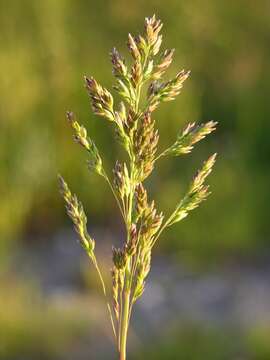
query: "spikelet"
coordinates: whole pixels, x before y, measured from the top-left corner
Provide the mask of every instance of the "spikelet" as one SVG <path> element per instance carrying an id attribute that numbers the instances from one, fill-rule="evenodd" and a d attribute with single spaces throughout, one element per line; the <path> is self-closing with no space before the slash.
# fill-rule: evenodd
<path id="1" fill-rule="evenodd" d="M 217 154 L 216 153 L 211 156 L 204 162 L 202 167 L 201 169 L 197 171 L 197 173 L 194 178 L 191 185 L 189 192 L 192 193 L 200 191 L 206 178 L 212 171 L 212 169 L 215 163 Z"/>
<path id="2" fill-rule="evenodd" d="M 171 50 L 165 50 L 163 54 L 162 55 L 160 62 L 154 67 L 154 72 L 153 70 L 152 78 L 155 80 L 160 79 L 164 74 L 168 68 L 171 64 L 173 59 L 174 49 L 169 49 Z"/>
<path id="3" fill-rule="evenodd" d="M 153 112 L 161 102 L 165 102 L 174 100 L 176 96 L 180 94 L 184 81 L 190 76 L 190 71 L 183 70 L 177 74 L 174 79 L 170 80 L 171 81 L 163 82 L 155 81 L 150 84 L 148 91 L 148 100 L 149 104 L 148 109 L 149 112 Z"/>
<path id="4" fill-rule="evenodd" d="M 134 296 L 133 300 L 134 302 L 140 297 L 141 297 L 145 289 L 145 280 L 147 276 L 149 273 L 151 265 L 151 251 L 149 248 L 145 253 L 141 255 L 141 260 L 138 266 L 137 272 L 136 275 L 136 281 L 134 291 Z"/>
<path id="5" fill-rule="evenodd" d="M 126 78 L 127 74 L 127 66 L 125 65 L 125 61 L 119 53 L 116 48 L 113 48 L 113 49 L 110 54 L 111 56 L 111 60 L 113 67 L 113 75 L 118 78 Z"/>
<path id="6" fill-rule="evenodd" d="M 162 35 L 159 34 L 163 26 L 163 25 L 159 19 L 155 19 L 157 18 L 154 14 L 151 18 L 146 18 L 145 21 L 145 33 L 146 41 L 152 53 L 154 57 L 159 51 L 162 41 Z"/>
<path id="7" fill-rule="evenodd" d="M 132 56 L 135 61 L 140 60 L 141 60 L 141 53 L 138 47 L 136 42 L 131 34 L 128 34 L 128 40 L 127 45 L 130 52 Z"/>
<path id="8" fill-rule="evenodd" d="M 69 189 L 67 184 L 61 176 L 58 176 L 60 193 L 61 193 L 65 201 L 67 214 L 73 222 L 75 231 L 78 233 L 80 242 L 83 247 L 92 258 L 95 246 L 95 242 L 88 233 L 87 228 L 87 219 L 81 202 L 77 199 L 76 195 L 72 195 Z"/>
<path id="9" fill-rule="evenodd" d="M 137 218 L 139 219 L 143 214 L 145 210 L 148 205 L 147 200 L 147 193 L 145 189 L 142 184 L 143 183 L 139 183 L 136 187 L 135 192 L 136 206 Z"/>
<path id="10" fill-rule="evenodd" d="M 85 148 L 88 152 L 90 156 L 90 158 L 88 161 L 88 166 L 90 170 L 95 172 L 102 176 L 104 176 L 104 171 L 101 158 L 98 150 L 94 142 L 89 138 L 87 134 L 87 130 L 76 121 L 75 122 L 74 116 L 72 112 L 67 112 L 67 119 L 74 131 L 74 137 L 75 141 Z"/>
<path id="11" fill-rule="evenodd" d="M 143 78 L 142 65 L 141 63 L 136 61 L 133 65 L 131 69 L 131 74 L 130 78 L 132 86 L 133 86 L 135 90 L 141 82 Z"/>
<path id="12" fill-rule="evenodd" d="M 157 211 L 155 207 L 155 202 L 153 201 L 145 207 L 142 217 L 141 224 L 142 222 L 141 229 L 141 235 L 143 243 L 148 243 L 152 240 L 151 239 L 161 227 L 163 220 L 164 217 L 162 212 L 158 214 Z"/>
<path id="13" fill-rule="evenodd" d="M 125 250 L 118 248 L 118 249 L 114 247 L 112 249 L 113 259 L 113 263 L 115 267 L 119 270 L 123 270 L 125 268 L 127 261 L 127 255 L 125 251 Z"/>
<path id="14" fill-rule="evenodd" d="M 209 186 L 204 185 L 206 178 L 211 172 L 216 159 L 216 154 L 213 154 L 208 160 L 204 162 L 203 167 L 199 170 L 195 176 L 192 181 L 188 192 L 187 193 L 177 206 L 168 223 L 168 227 L 175 223 L 180 221 L 186 217 L 190 211 L 198 207 L 201 202 L 205 200 L 210 193 L 209 190 Z"/>
<path id="15" fill-rule="evenodd" d="M 85 77 L 86 87 L 88 91 L 91 101 L 93 112 L 97 115 L 102 116 L 106 118 L 110 121 L 114 121 L 113 98 L 110 92 L 105 88 L 100 85 L 93 77 L 89 78 Z"/>
<path id="16" fill-rule="evenodd" d="M 217 122 L 211 121 L 207 123 L 198 125 L 195 123 L 188 124 L 181 134 L 178 135 L 176 142 L 163 153 L 162 156 L 168 155 L 172 155 L 176 156 L 184 154 L 187 154 L 191 152 L 195 144 L 205 138 L 205 137 L 216 129 Z"/>
<path id="17" fill-rule="evenodd" d="M 112 291 L 113 303 L 113 307 L 116 319 L 119 320 L 119 303 L 118 299 L 119 295 L 119 270 L 114 266 L 112 270 L 111 269 L 112 283 Z"/>
<path id="18" fill-rule="evenodd" d="M 136 224 L 132 223 L 129 232 L 129 237 L 125 245 L 125 252 L 126 252 L 128 256 L 133 256 L 136 252 L 136 250 L 138 239 L 137 229 Z"/>
<path id="19" fill-rule="evenodd" d="M 127 167 L 125 163 L 123 165 L 118 161 L 116 161 L 115 167 L 113 171 L 114 175 L 114 182 L 115 188 L 119 194 L 121 199 L 125 199 L 124 198 L 129 196 L 131 190 L 130 187 L 130 181 Z"/>
<path id="20" fill-rule="evenodd" d="M 155 156 L 157 149 L 158 140 L 159 140 L 158 130 L 155 129 L 155 122 L 152 118 L 150 113 L 148 112 L 144 114 L 142 119 L 134 133 L 133 140 L 135 160 L 135 164 L 136 168 L 135 178 L 137 182 L 141 182 L 150 175 L 154 167 L 154 162 Z"/>

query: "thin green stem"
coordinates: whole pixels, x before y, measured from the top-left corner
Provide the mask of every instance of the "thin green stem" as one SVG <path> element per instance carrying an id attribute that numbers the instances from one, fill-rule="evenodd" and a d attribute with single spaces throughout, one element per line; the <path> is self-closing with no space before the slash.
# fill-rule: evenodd
<path id="1" fill-rule="evenodd" d="M 125 223 L 125 210 L 121 205 L 118 197 L 111 182 L 106 174 L 105 173 L 104 177 L 108 184 L 114 196 L 117 203 L 122 216 Z"/>
<path id="2" fill-rule="evenodd" d="M 130 302 L 130 306 L 128 320 L 128 327 L 130 322 L 130 321 L 133 308 L 133 306 L 135 302 L 134 298 L 133 296 Z"/>
<path id="3" fill-rule="evenodd" d="M 159 154 L 154 160 L 154 162 L 155 162 L 165 155 L 165 153 L 167 150 L 166 148 L 166 150 Z"/>
<path id="4" fill-rule="evenodd" d="M 128 201 L 127 218 L 127 223 L 129 227 L 131 226 L 132 218 L 133 203 L 134 191 L 135 186 L 134 185 L 134 159 L 132 158 L 130 162 L 130 191 Z M 129 230 L 128 232 L 128 237 L 129 235 Z"/>
<path id="5" fill-rule="evenodd" d="M 155 162 L 162 157 L 168 155 L 173 146 L 173 145 L 169 147 L 159 154 L 154 160 Z"/>
<path id="6" fill-rule="evenodd" d="M 89 255 L 95 267 L 99 277 L 101 284 L 102 290 L 106 300 L 107 306 L 108 311 L 112 327 L 113 333 L 115 337 L 116 340 L 117 338 L 116 333 L 115 326 L 112 313 L 111 307 L 108 300 L 106 288 L 100 269 L 98 265 L 97 260 L 94 254 L 93 255 Z"/>
<path id="7" fill-rule="evenodd" d="M 131 283 L 130 287 L 132 290 L 133 283 L 135 279 L 136 270 L 138 265 L 139 260 L 141 251 L 141 248 L 139 247 L 137 247 L 137 251 L 136 252 L 134 261 L 132 265 L 131 276 Z M 130 321 L 131 315 L 133 306 L 135 302 L 134 299 L 134 289 L 133 287 L 133 292 L 132 297 L 130 302 L 130 306 L 129 313 L 128 324 Z"/>
<path id="8" fill-rule="evenodd" d="M 165 223 L 161 227 L 157 234 L 153 239 L 151 243 L 151 248 L 153 248 L 153 247 L 160 236 L 165 229 L 169 224 L 171 220 L 174 213 L 174 211 L 169 217 Z"/>
<path id="9" fill-rule="evenodd" d="M 120 360 L 126 360 L 126 348 L 128 328 L 129 324 L 130 302 L 130 280 L 131 282 L 130 275 L 130 268 L 131 264 L 129 259 L 126 264 L 125 277 L 125 282 L 123 291 L 121 295 L 123 298 L 121 313 L 121 323 L 119 327 L 120 349 Z M 129 241 L 130 232 L 130 228 L 132 221 L 133 200 L 134 192 L 134 181 L 133 177 L 134 167 L 134 162 L 131 158 L 130 171 L 130 179 L 131 187 L 129 196 L 127 200 L 126 222 L 127 226 L 127 241 Z"/>
<path id="10" fill-rule="evenodd" d="M 123 306 L 123 289 L 121 289 L 120 293 L 119 291 L 120 305 L 119 317 L 118 332 L 118 344 L 119 354 L 120 352 L 120 347 L 121 343 L 120 345 L 121 335 L 120 337 L 121 331 L 122 318 Z"/>
<path id="11" fill-rule="evenodd" d="M 130 290 L 127 288 L 125 288 L 124 293 L 124 300 L 123 313 L 121 327 L 120 349 L 120 360 L 126 360 L 126 351 L 127 337 L 129 321 L 130 298 Z"/>

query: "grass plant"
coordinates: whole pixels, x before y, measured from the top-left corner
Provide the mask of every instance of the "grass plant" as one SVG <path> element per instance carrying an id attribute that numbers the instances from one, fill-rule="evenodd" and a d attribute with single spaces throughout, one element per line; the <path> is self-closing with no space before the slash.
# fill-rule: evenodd
<path id="1" fill-rule="evenodd" d="M 114 88 L 123 100 L 116 105 L 112 93 L 91 77 L 85 77 L 86 86 L 94 114 L 102 117 L 114 126 L 117 140 L 121 143 L 127 154 L 127 162 L 117 161 L 110 177 L 104 167 L 101 154 L 93 140 L 88 136 L 86 128 L 78 123 L 73 113 L 67 112 L 67 119 L 74 132 L 74 140 L 88 152 L 88 166 L 90 171 L 95 173 L 108 183 L 117 203 L 126 228 L 126 238 L 121 248 L 112 248 L 112 291 L 107 291 L 98 263 L 95 252 L 95 241 L 87 230 L 87 219 L 82 204 L 70 190 L 64 179 L 59 175 L 60 190 L 65 202 L 67 212 L 73 223 L 81 244 L 84 248 L 99 276 L 105 298 L 120 360 L 126 360 L 127 337 L 133 306 L 144 292 L 146 279 L 150 271 L 152 251 L 164 230 L 182 220 L 209 195 L 209 187 L 205 183 L 207 176 L 211 173 L 217 154 L 211 155 L 202 165 L 191 181 L 184 196 L 176 205 L 173 211 L 167 216 L 157 209 L 155 202 L 150 200 L 144 182 L 151 174 L 157 161 L 170 156 L 184 156 L 190 153 L 196 143 L 215 130 L 217 122 L 211 121 L 202 124 L 190 123 L 180 132 L 175 141 L 165 150 L 158 152 L 159 133 L 156 128 L 153 113 L 161 103 L 174 100 L 181 91 L 184 83 L 190 75 L 189 71 L 182 70 L 169 80 L 163 78 L 172 61 L 174 48 L 161 52 L 162 37 L 161 32 L 163 24 L 154 16 L 145 19 L 144 33 L 135 37 L 129 34 L 127 44 L 133 62 L 129 67 L 115 47 L 110 53 L 113 71 L 116 82 Z"/>

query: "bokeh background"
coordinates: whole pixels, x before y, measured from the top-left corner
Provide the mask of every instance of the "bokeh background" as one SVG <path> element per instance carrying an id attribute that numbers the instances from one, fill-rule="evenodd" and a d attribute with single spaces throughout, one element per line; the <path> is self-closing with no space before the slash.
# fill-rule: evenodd
<path id="1" fill-rule="evenodd" d="M 210 180 L 213 196 L 186 219 L 163 235 L 156 251 L 146 291 L 136 308 L 129 340 L 130 359 L 243 360 L 270 360 L 270 248 L 269 244 L 270 158 L 270 66 L 270 4 L 269 0 L 205 1 L 159 0 L 115 1 L 51 0 L 0 0 L 0 237 L 0 360 L 115 359 L 104 305 L 94 272 L 78 244 L 58 193 L 56 175 L 60 171 L 83 202 L 89 218 L 89 231 L 96 238 L 98 254 L 109 281 L 110 249 L 123 238 L 123 227 L 112 197 L 105 184 L 87 170 L 85 154 L 73 143 L 71 133 L 65 121 L 65 110 L 73 110 L 98 144 L 108 170 L 122 151 L 114 140 L 111 125 L 92 114 L 83 82 L 83 75 L 92 75 L 109 88 L 113 82 L 108 52 L 114 46 L 127 55 L 125 47 L 127 34 L 142 31 L 144 17 L 156 13 L 164 23 L 164 46 L 176 48 L 175 61 L 169 72 L 169 77 L 183 68 L 192 70 L 192 76 L 175 102 L 163 104 L 155 114 L 161 137 L 161 149 L 171 143 L 180 129 L 189 121 L 217 120 L 219 124 L 217 132 L 195 148 L 191 155 L 159 162 L 151 179 L 150 191 L 160 208 L 169 212 L 184 192 L 189 180 L 205 158 L 216 150 L 220 155 Z"/>

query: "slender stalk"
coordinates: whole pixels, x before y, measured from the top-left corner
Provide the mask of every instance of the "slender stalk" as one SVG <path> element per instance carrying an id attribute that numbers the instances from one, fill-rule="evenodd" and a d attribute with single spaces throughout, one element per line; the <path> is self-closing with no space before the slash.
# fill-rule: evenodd
<path id="1" fill-rule="evenodd" d="M 108 184 L 117 203 L 123 219 L 125 222 L 125 214 L 124 210 L 125 211 L 122 207 L 119 200 L 117 195 L 111 182 L 107 175 L 105 173 L 104 177 Z"/>
<path id="2" fill-rule="evenodd" d="M 121 321 L 119 337 L 120 337 L 120 360 L 126 360 L 126 354 L 127 336 L 129 324 L 130 302 L 130 281 L 131 263 L 130 258 L 126 264 L 125 275 L 125 283 L 123 292 L 122 297 L 123 295 L 123 301 L 121 315 Z M 132 221 L 133 200 L 134 194 L 134 178 L 133 180 L 134 164 L 133 159 L 131 159 L 130 170 L 130 179 L 131 185 L 130 194 L 128 199 L 127 220 L 126 218 L 127 230 L 127 242 L 129 241 L 130 235 L 130 229 Z"/>
<path id="3" fill-rule="evenodd" d="M 120 300 L 120 312 L 119 316 L 118 331 L 118 348 L 120 354 L 121 339 L 121 335 L 120 337 L 121 331 L 122 318 L 123 308 L 123 291 L 121 291 L 119 296 Z"/>
<path id="4" fill-rule="evenodd" d="M 153 239 L 151 242 L 151 248 L 153 247 L 160 236 L 165 229 L 167 227 L 171 220 L 174 213 L 173 213 L 161 227 L 157 234 Z"/>
<path id="5" fill-rule="evenodd" d="M 123 315 L 121 325 L 120 344 L 120 360 L 126 360 L 126 352 L 127 338 L 129 319 L 130 299 L 130 292 L 129 288 L 124 290 L 123 309 Z"/>
<path id="6" fill-rule="evenodd" d="M 106 300 L 107 306 L 108 311 L 112 328 L 115 339 L 117 339 L 116 333 L 115 326 L 112 313 L 111 307 L 108 300 L 106 288 L 103 278 L 103 277 L 99 268 L 96 257 L 94 256 L 95 257 L 90 257 L 97 271 L 101 284 L 102 290 Z"/>

